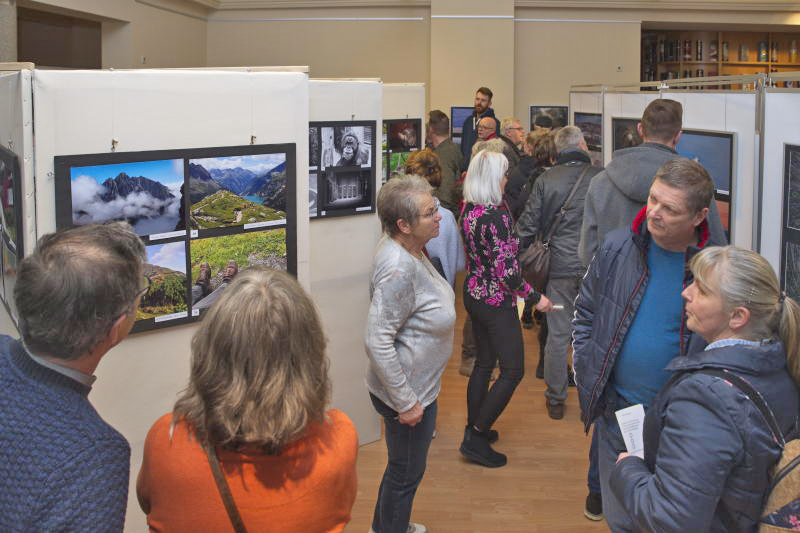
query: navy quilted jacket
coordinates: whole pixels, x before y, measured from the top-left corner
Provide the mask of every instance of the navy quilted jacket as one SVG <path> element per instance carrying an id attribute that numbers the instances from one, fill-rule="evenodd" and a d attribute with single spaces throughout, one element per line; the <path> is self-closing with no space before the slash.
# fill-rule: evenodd
<path id="1" fill-rule="evenodd" d="M 632 323 L 642 299 L 648 279 L 646 255 L 650 238 L 646 227 L 646 207 L 641 209 L 630 228 L 619 228 L 609 233 L 594 257 L 583 279 L 575 305 L 575 316 L 573 320 L 573 360 L 583 420 L 587 431 L 594 419 L 604 413 L 615 410 L 614 392 L 607 385 L 624 339 Z M 702 350 L 705 346 L 703 339 L 691 333 L 685 326 L 686 317 L 684 313 L 680 344 L 680 356 Z M 686 253 L 686 264 L 708 241 L 708 226 L 705 220 L 699 227 L 699 247 L 690 247 Z M 687 268 L 684 280 L 684 288 L 691 283 L 691 273 Z"/>

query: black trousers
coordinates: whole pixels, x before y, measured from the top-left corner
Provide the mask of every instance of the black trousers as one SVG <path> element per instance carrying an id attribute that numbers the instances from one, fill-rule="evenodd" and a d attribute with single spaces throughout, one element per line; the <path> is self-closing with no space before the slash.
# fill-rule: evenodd
<path id="1" fill-rule="evenodd" d="M 505 408 L 524 374 L 524 350 L 522 333 L 516 307 L 494 307 L 475 300 L 465 291 L 464 302 L 471 319 L 477 348 L 477 356 L 475 366 L 469 381 L 467 392 L 468 416 L 468 424 L 473 425 L 480 431 L 489 431 Z M 492 371 L 499 360 L 500 375 L 490 389 L 489 385 Z"/>

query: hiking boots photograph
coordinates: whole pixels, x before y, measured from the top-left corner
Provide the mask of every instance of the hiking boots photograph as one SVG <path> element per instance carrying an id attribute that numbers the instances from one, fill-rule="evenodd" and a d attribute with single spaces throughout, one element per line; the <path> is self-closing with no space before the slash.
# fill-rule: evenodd
<path id="1" fill-rule="evenodd" d="M 491 448 L 488 433 L 480 432 L 468 425 L 465 429 L 464 438 L 460 447 L 460 451 L 463 456 L 472 461 L 490 468 L 495 468 L 504 466 L 507 462 L 507 458 L 504 454 L 497 452 Z"/>
<path id="2" fill-rule="evenodd" d="M 207 295 L 210 291 L 211 277 L 211 270 L 208 262 L 203 262 L 200 264 L 198 277 L 195 284 L 199 286 L 203 289 L 203 293 Z"/>
<path id="3" fill-rule="evenodd" d="M 233 279 L 238 272 L 238 265 L 236 261 L 230 260 L 227 265 L 223 274 L 223 282 L 228 283 Z"/>
<path id="4" fill-rule="evenodd" d="M 590 492 L 587 497 L 584 511 L 584 515 L 589 519 L 595 521 L 603 520 L 602 497 L 600 492 Z"/>

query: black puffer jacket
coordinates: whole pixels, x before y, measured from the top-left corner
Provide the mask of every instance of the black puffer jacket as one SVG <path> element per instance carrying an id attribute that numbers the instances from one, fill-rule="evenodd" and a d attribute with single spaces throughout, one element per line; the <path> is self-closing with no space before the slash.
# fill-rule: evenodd
<path id="1" fill-rule="evenodd" d="M 510 174 L 504 192 L 504 198 L 515 221 L 519 219 L 531 190 L 531 179 L 535 171 L 539 168 L 537 162 L 533 157 L 526 155 L 522 155 L 517 165 Z"/>
<path id="2" fill-rule="evenodd" d="M 515 228 L 521 243 L 520 249 L 523 250 L 531 244 L 539 232 L 547 232 L 580 175 L 587 170 L 582 181 L 554 232 L 550 242 L 550 278 L 560 278 L 580 276 L 586 271 L 578 255 L 578 248 L 586 194 L 592 177 L 599 172 L 600 168 L 590 167 L 591 163 L 589 156 L 581 150 L 565 150 L 558 155 L 557 164 L 538 177 Z"/>
<path id="3" fill-rule="evenodd" d="M 575 376 L 584 423 L 587 430 L 595 418 L 605 413 L 611 414 L 616 406 L 613 388 L 607 385 L 624 340 L 636 314 L 649 279 L 646 255 L 651 238 L 647 230 L 645 206 L 637 215 L 631 228 L 619 228 L 609 233 L 594 257 L 583 279 L 575 305 L 575 316 L 573 320 L 573 355 Z M 692 334 L 685 326 L 686 317 L 684 312 L 680 336 L 680 356 L 702 351 L 706 344 L 700 336 Z M 708 224 L 704 220 L 699 227 L 698 247 L 689 247 L 686 253 L 686 264 L 708 241 Z M 691 273 L 687 267 L 684 279 L 684 288 L 692 282 Z"/>
<path id="4" fill-rule="evenodd" d="M 755 346 L 738 345 L 715 348 L 673 360 L 667 368 L 676 372 L 689 372 L 661 391 L 647 413 L 644 431 L 645 460 L 629 457 L 616 465 L 610 477 L 611 488 L 640 531 L 665 533 L 702 532 L 728 533 L 755 532 L 769 478 L 770 469 L 780 457 L 780 450 L 757 406 L 734 386 L 720 378 L 691 371 L 709 367 L 728 370 L 747 381 L 762 395 L 773 412 L 784 434 L 794 427 L 798 414 L 798 390 L 787 371 L 783 345 L 779 342 L 765 342 Z"/>

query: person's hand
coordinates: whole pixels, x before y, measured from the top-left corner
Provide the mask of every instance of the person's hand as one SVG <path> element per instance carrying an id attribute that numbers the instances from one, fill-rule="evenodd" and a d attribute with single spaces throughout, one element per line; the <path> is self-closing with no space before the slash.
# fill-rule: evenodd
<path id="1" fill-rule="evenodd" d="M 542 295 L 539 301 L 535 306 L 535 310 L 542 312 L 547 312 L 552 310 L 553 304 L 551 300 L 544 295 Z"/>
<path id="2" fill-rule="evenodd" d="M 617 464 L 622 460 L 627 457 L 631 456 L 632 455 L 626 452 L 623 452 L 619 454 L 616 461 Z"/>
<path id="3" fill-rule="evenodd" d="M 424 411 L 420 403 L 418 401 L 412 408 L 406 411 L 398 414 L 397 420 L 402 424 L 408 425 L 412 427 L 416 425 L 421 421 L 423 417 Z"/>

